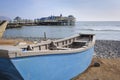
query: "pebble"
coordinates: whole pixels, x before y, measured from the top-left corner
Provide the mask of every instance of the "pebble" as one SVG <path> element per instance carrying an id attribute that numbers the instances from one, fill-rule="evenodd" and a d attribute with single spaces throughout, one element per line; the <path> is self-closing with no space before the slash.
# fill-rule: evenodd
<path id="1" fill-rule="evenodd" d="M 120 58 L 120 41 L 106 40 L 96 40 L 95 47 L 95 55 L 96 53 L 95 57 L 100 58 Z"/>

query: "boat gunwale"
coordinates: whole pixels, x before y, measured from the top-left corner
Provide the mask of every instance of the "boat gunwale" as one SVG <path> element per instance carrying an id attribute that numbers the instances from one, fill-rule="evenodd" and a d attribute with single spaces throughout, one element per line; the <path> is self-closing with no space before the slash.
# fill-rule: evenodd
<path id="1" fill-rule="evenodd" d="M 88 49 L 93 47 L 95 43 L 95 37 L 93 34 L 93 38 L 92 41 L 89 41 L 89 44 L 84 46 L 80 48 L 74 48 L 76 49 L 69 48 L 65 50 L 48 50 L 34 51 L 27 51 L 15 53 L 13 52 L 11 53 L 10 51 L 10 54 L 15 54 L 15 56 L 10 56 L 9 54 L 10 58 L 14 58 L 25 57 L 40 56 L 45 55 L 54 55 L 67 54 L 74 54 L 72 53 L 76 54 L 74 53 L 80 53 L 85 51 L 88 50 Z"/>
<path id="2" fill-rule="evenodd" d="M 93 34 L 81 34 L 77 35 L 78 38 L 80 35 L 92 35 L 92 40 L 87 42 L 88 44 L 83 46 L 79 48 L 65 48 L 67 49 L 62 48 L 65 50 L 44 50 L 30 51 L 8 51 L 8 54 L 7 52 L 8 57 L 6 58 L 12 58 L 27 57 L 37 56 L 46 55 L 56 55 L 65 54 L 80 53 L 87 50 L 88 49 L 94 47 L 95 41 L 95 35 Z M 55 42 L 63 41 L 77 37 L 75 36 L 71 36 L 73 37 L 70 37 L 63 39 L 52 41 Z"/>

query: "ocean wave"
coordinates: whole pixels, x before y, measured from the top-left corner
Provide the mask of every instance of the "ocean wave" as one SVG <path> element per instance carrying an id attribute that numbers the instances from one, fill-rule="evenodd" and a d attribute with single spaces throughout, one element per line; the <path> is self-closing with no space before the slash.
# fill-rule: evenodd
<path id="1" fill-rule="evenodd" d="M 120 29 L 81 29 L 79 30 L 83 30 L 94 31 L 120 31 Z"/>

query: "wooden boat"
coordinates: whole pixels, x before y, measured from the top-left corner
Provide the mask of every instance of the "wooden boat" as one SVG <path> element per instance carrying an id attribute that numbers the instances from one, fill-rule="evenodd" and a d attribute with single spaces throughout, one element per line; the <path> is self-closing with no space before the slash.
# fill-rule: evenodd
<path id="1" fill-rule="evenodd" d="M 0 39 L 2 37 L 5 30 L 8 23 L 8 21 L 4 21 L 0 23 Z"/>
<path id="2" fill-rule="evenodd" d="M 5 72 L 1 74 L 4 75 L 9 76 L 6 78 L 11 78 L 11 80 L 68 80 L 72 78 L 81 73 L 87 69 L 91 62 L 94 51 L 95 37 L 95 35 L 93 34 L 78 34 L 76 35 L 71 37 L 53 41 L 45 41 L 34 45 L 24 46 L 18 46 L 10 47 L 13 49 L 4 48 L 2 47 L 0 51 L 0 71 L 3 72 Z M 3 76 L 2 78 L 4 78 Z"/>

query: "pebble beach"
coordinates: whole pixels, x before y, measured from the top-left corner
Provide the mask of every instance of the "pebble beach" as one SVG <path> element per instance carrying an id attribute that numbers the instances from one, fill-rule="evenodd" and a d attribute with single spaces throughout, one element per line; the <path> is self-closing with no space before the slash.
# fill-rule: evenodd
<path id="1" fill-rule="evenodd" d="M 120 58 L 120 41 L 106 40 L 96 40 L 95 49 L 95 56 L 93 57 L 102 58 Z"/>

